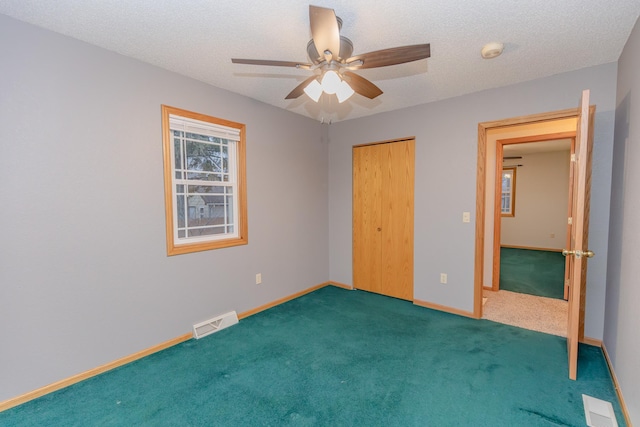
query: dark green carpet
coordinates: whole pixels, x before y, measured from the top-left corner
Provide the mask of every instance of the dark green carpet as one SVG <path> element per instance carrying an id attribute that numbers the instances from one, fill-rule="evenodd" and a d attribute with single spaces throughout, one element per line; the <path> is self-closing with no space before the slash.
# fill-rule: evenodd
<path id="1" fill-rule="evenodd" d="M 510 248 L 500 248 L 500 289 L 509 291 L 522 293 L 551 298 L 564 299 L 564 282 L 565 260 L 561 253 L 548 251 Z"/>
<path id="2" fill-rule="evenodd" d="M 474 320 L 418 307 L 408 302 L 368 293 L 328 287 L 242 320 L 239 324 L 197 341 L 192 340 L 0 414 L 0 426 L 10 426 L 398 426 L 585 426 L 581 393 L 614 402 L 618 424 L 625 425 L 601 349 L 581 345 L 577 382 L 567 379 L 566 344 L 562 338 L 482 320 Z"/>

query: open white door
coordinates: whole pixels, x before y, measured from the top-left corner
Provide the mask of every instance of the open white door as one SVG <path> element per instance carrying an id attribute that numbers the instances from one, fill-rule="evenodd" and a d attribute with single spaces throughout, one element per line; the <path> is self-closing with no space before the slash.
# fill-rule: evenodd
<path id="1" fill-rule="evenodd" d="M 569 378 L 575 380 L 577 376 L 578 347 L 581 331 L 580 321 L 585 317 L 580 311 L 581 299 L 585 297 L 587 258 L 593 257 L 594 253 L 587 249 L 588 237 L 590 197 L 592 138 L 594 109 L 590 111 L 589 104 L 589 90 L 584 90 L 579 108 L 577 131 L 575 143 L 575 154 L 573 158 L 573 206 L 572 211 L 570 248 L 563 251 L 563 255 L 573 257 L 569 278 L 567 339 L 569 374 Z"/>

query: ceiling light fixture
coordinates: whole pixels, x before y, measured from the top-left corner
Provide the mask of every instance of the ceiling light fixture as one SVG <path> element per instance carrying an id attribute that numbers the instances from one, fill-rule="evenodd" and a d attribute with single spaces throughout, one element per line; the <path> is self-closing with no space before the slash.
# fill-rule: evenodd
<path id="1" fill-rule="evenodd" d="M 333 70 L 329 70 L 325 72 L 325 73 L 322 79 L 321 83 L 323 91 L 328 94 L 335 94 L 340 86 L 341 80 L 337 73 Z"/>
<path id="2" fill-rule="evenodd" d="M 322 94 L 323 90 L 321 85 L 316 78 L 303 89 L 304 91 L 313 101 L 318 102 L 320 97 Z"/>
<path id="3" fill-rule="evenodd" d="M 355 93 L 354 91 L 347 82 L 343 80 L 340 84 L 336 93 L 339 103 L 341 103 L 349 98 Z"/>
<path id="4" fill-rule="evenodd" d="M 501 55 L 505 46 L 501 43 L 497 42 L 492 42 L 487 44 L 482 48 L 481 53 L 482 58 L 487 59 L 491 59 Z"/>
<path id="5" fill-rule="evenodd" d="M 318 102 L 323 92 L 330 95 L 335 94 L 337 97 L 340 104 L 352 96 L 355 92 L 347 82 L 341 79 L 338 73 L 333 70 L 327 70 L 322 76 L 320 80 L 314 78 L 303 90 L 313 101 Z"/>

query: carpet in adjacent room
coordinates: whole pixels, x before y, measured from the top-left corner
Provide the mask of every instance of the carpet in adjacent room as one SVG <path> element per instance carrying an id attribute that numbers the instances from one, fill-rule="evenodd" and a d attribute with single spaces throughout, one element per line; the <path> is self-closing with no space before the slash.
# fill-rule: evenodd
<path id="1" fill-rule="evenodd" d="M 500 289 L 510 291 L 551 298 L 564 299 L 564 281 L 565 259 L 560 252 L 501 247 L 500 252 Z"/>

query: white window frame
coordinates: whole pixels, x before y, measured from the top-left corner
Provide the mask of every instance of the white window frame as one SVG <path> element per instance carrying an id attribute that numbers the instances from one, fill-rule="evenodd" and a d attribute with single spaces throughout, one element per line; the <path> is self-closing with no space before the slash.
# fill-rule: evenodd
<path id="1" fill-rule="evenodd" d="M 174 255 L 246 244 L 248 243 L 246 195 L 245 125 L 164 105 L 162 105 L 162 118 L 164 169 L 166 228 L 167 242 L 167 255 Z M 174 131 L 184 132 L 180 144 L 181 153 L 179 158 L 185 159 L 184 147 L 187 132 L 202 135 L 211 136 L 225 140 L 223 144 L 218 142 L 198 141 L 206 144 L 228 146 L 228 173 L 194 171 L 190 173 L 213 174 L 225 177 L 218 180 L 199 180 L 189 178 L 189 173 L 186 169 L 176 170 L 175 136 Z M 189 236 L 189 232 L 201 227 L 189 227 L 189 186 L 224 188 L 223 193 L 211 193 L 217 197 L 223 197 L 225 205 L 227 200 L 231 201 L 231 217 L 227 217 L 228 209 L 224 208 L 224 223 L 220 224 L 202 226 L 203 229 L 224 228 L 222 233 Z M 184 198 L 183 214 L 184 226 L 179 228 L 178 199 L 179 195 Z M 200 217 L 201 209 L 195 209 L 196 217 Z M 185 192 L 178 193 L 179 185 Z M 193 193 L 193 195 L 204 194 L 209 195 L 209 193 Z"/>
<path id="2" fill-rule="evenodd" d="M 507 167 L 502 169 L 501 190 L 501 217 L 515 217 L 515 206 L 516 184 L 516 167 Z M 502 180 L 509 175 L 510 185 L 509 189 L 506 192 Z M 505 199 L 508 199 L 507 206 L 505 210 Z"/>

